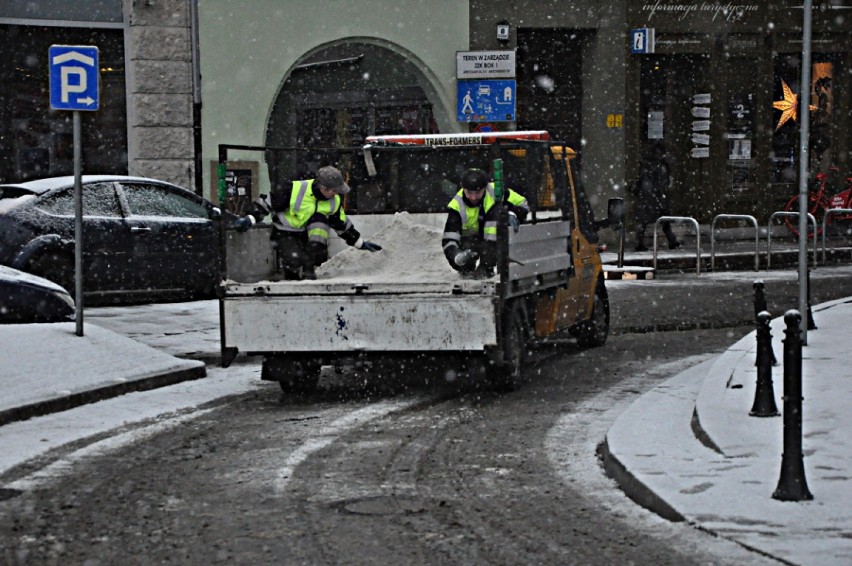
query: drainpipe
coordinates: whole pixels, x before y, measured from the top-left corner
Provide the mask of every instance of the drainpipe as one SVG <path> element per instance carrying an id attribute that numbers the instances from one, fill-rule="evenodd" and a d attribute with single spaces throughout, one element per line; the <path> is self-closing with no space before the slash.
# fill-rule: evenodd
<path id="1" fill-rule="evenodd" d="M 200 66 L 199 53 L 198 6 L 198 0 L 189 0 L 190 6 L 192 81 L 193 98 L 192 109 L 192 125 L 193 133 L 195 192 L 200 195 L 204 196 L 203 181 L 202 158 L 201 113 Z"/>

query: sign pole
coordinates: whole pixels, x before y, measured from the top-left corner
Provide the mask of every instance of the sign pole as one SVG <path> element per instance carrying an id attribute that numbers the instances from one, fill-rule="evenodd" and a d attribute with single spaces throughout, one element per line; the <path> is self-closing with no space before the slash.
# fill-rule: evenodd
<path id="1" fill-rule="evenodd" d="M 75 225 L 74 283 L 76 336 L 83 336 L 83 231 L 82 162 L 81 121 L 80 111 L 97 111 L 99 107 L 99 54 L 97 46 L 85 45 L 51 45 L 48 52 L 49 64 L 50 108 L 56 110 L 71 110 L 73 119 L 73 152 Z"/>
<path id="2" fill-rule="evenodd" d="M 800 108 L 799 197 L 799 210 L 798 225 L 799 233 L 798 272 L 799 294 L 798 301 L 800 313 L 808 312 L 808 282 L 807 278 L 808 268 L 807 248 L 808 226 L 808 176 L 809 156 L 808 147 L 809 125 L 809 109 L 811 82 L 811 34 L 812 0 L 804 0 L 802 70 L 801 75 L 800 98 Z M 801 317 L 802 344 L 807 346 L 807 317 Z"/>
<path id="3" fill-rule="evenodd" d="M 73 111 L 73 117 L 74 191 L 75 221 L 75 299 L 76 309 L 75 313 L 76 331 L 76 336 L 83 336 L 83 279 L 82 260 L 83 238 L 82 205 L 82 182 L 81 119 L 79 111 Z"/>

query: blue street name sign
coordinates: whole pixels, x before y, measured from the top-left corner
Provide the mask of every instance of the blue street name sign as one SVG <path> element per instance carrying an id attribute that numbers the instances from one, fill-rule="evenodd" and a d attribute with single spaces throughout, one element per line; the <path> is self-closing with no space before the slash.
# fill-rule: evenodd
<path id="1" fill-rule="evenodd" d="M 457 122 L 504 122 L 515 121 L 516 109 L 516 80 L 457 80 Z"/>
<path id="2" fill-rule="evenodd" d="M 98 48 L 93 46 L 51 45 L 49 51 L 50 108 L 58 110 L 73 110 L 94 111 L 99 109 L 99 75 Z"/>

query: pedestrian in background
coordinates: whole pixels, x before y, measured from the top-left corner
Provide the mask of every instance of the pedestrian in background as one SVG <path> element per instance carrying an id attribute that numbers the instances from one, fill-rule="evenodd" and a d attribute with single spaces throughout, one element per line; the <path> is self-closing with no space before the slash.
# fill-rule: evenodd
<path id="1" fill-rule="evenodd" d="M 639 178 L 632 187 L 632 191 L 635 198 L 636 232 L 636 238 L 635 247 L 636 251 L 647 251 L 649 247 L 645 246 L 645 231 L 648 224 L 654 224 L 659 217 L 668 215 L 668 189 L 671 183 L 670 167 L 666 157 L 665 145 L 661 142 L 656 142 L 641 162 Z M 669 222 L 662 222 L 661 227 L 668 241 L 669 249 L 675 249 L 681 246 L 681 242 L 677 240 Z"/>

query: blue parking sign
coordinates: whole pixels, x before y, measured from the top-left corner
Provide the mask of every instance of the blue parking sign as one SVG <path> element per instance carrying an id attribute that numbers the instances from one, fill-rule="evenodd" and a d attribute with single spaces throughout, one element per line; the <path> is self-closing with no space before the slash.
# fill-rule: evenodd
<path id="1" fill-rule="evenodd" d="M 50 108 L 58 110 L 75 110 L 94 111 L 99 109 L 99 71 L 98 48 L 94 46 L 51 45 L 49 51 Z"/>

